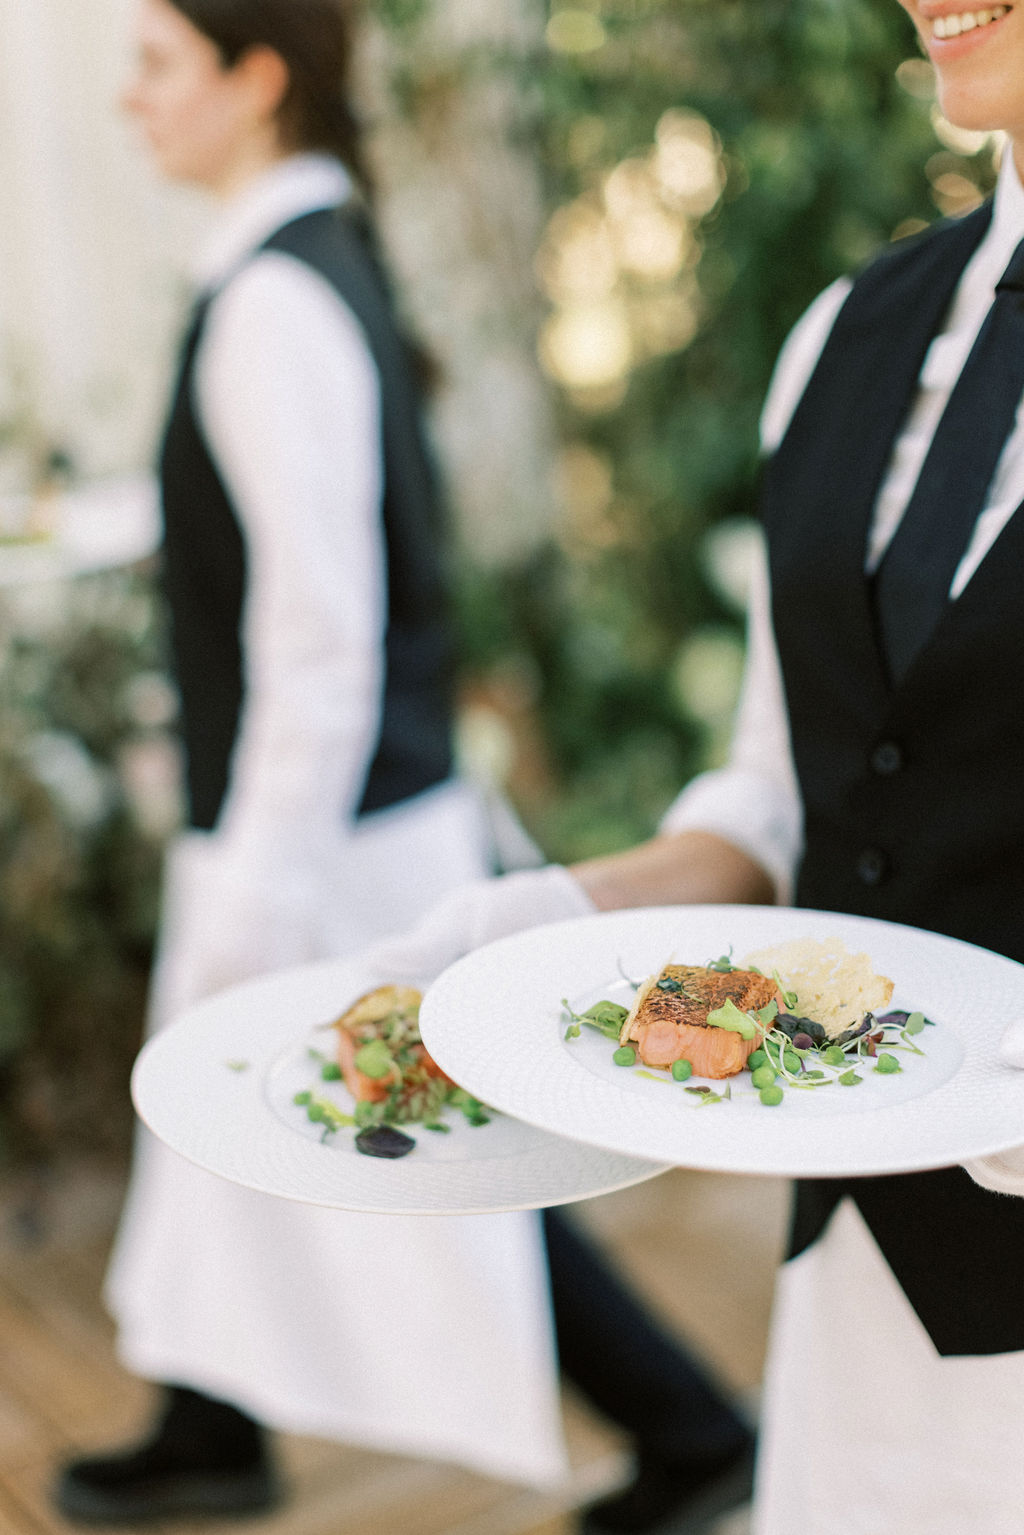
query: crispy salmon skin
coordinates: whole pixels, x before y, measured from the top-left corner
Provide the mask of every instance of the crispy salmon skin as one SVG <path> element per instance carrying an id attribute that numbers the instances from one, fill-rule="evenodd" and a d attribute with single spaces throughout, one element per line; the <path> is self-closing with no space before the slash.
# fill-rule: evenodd
<path id="1" fill-rule="evenodd" d="M 776 981 L 753 971 L 737 969 L 725 971 L 699 966 L 669 964 L 642 985 L 623 1027 L 619 1042 L 635 1044 L 640 1061 L 649 1066 L 668 1069 L 676 1060 L 689 1060 L 695 1074 L 716 1080 L 739 1073 L 760 1041 L 757 1035 L 748 1041 L 740 1034 L 708 1023 L 708 1015 L 731 1000 L 741 1012 L 754 1012 L 778 997 Z"/>

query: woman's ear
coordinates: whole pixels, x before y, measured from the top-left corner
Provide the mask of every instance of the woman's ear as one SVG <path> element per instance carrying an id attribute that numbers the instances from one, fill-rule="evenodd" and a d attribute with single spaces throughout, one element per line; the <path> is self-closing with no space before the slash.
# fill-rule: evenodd
<path id="1" fill-rule="evenodd" d="M 254 115 L 265 124 L 271 122 L 277 117 L 290 85 L 290 72 L 282 56 L 274 49 L 265 45 L 253 45 L 241 56 L 234 67 L 234 71 L 246 90 Z"/>

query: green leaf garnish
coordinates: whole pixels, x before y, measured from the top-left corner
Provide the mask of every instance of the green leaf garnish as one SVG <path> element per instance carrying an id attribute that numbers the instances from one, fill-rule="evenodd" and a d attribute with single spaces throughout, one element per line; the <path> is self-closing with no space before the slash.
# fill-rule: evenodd
<path id="1" fill-rule="evenodd" d="M 566 999 L 562 999 L 562 1005 L 572 1021 L 565 1035 L 566 1039 L 578 1037 L 580 1033 L 580 1025 L 584 1024 L 617 1041 L 629 1010 L 620 1004 L 605 1000 L 597 1002 L 582 1013 L 575 1012 Z"/>
<path id="2" fill-rule="evenodd" d="M 311 1122 L 323 1124 L 327 1132 L 333 1133 L 339 1129 L 353 1126 L 358 1123 L 358 1104 L 356 1116 L 346 1114 L 328 1099 L 310 1093 L 296 1096 L 294 1101 L 299 1102 L 301 1098 L 305 1103 L 308 1118 Z"/>
<path id="3" fill-rule="evenodd" d="M 391 1052 L 382 1038 L 374 1038 L 362 1046 L 355 1054 L 354 1062 L 357 1069 L 372 1080 L 380 1080 L 392 1074 L 395 1069 L 395 1062 Z"/>
<path id="4" fill-rule="evenodd" d="M 741 1011 L 732 999 L 728 998 L 721 1007 L 709 1012 L 706 1023 L 710 1026 L 716 1027 L 740 1034 L 745 1040 L 755 1039 L 756 1029 L 753 1019 L 747 1014 Z"/>

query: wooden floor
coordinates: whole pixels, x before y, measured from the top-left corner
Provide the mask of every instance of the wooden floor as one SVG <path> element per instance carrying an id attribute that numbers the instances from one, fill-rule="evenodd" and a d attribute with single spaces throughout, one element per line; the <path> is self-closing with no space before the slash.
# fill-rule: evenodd
<path id="1" fill-rule="evenodd" d="M 49 1508 L 48 1490 L 55 1464 L 70 1453 L 118 1444 L 134 1436 L 150 1411 L 149 1389 L 122 1372 L 113 1356 L 113 1330 L 99 1302 L 99 1288 L 121 1195 L 121 1178 L 109 1171 L 78 1167 L 44 1184 L 16 1182 L 0 1195 L 0 1532 L 4 1535 L 68 1535 L 70 1527 Z M 670 1325 L 701 1349 L 723 1379 L 755 1406 L 764 1350 L 772 1280 L 781 1240 L 787 1191 L 778 1182 L 675 1172 L 629 1191 L 588 1202 L 577 1210 Z M 292 1495 L 282 1512 L 261 1520 L 162 1524 L 158 1532 L 248 1535 L 572 1535 L 574 1508 L 618 1483 L 626 1464 L 624 1447 L 613 1432 L 567 1394 L 565 1408 L 572 1467 L 572 1482 L 557 1496 L 500 1483 L 442 1464 L 366 1452 L 316 1440 L 286 1437 L 280 1444 Z M 747 1535 L 750 1519 L 742 1511 L 721 1524 L 715 1535 Z"/>

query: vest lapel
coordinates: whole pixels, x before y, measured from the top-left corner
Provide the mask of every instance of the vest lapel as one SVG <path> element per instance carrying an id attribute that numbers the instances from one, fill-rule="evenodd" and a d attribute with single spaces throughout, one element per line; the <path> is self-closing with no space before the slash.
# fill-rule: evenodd
<path id="1" fill-rule="evenodd" d="M 992 208 L 987 205 L 970 216 L 918 240 L 900 242 L 889 249 L 860 277 L 840 314 L 777 454 L 766 472 L 763 512 L 771 543 L 774 616 L 782 644 L 796 603 L 811 606 L 821 622 L 841 630 L 846 654 L 856 662 L 865 726 L 884 717 L 891 694 L 877 639 L 874 614 L 864 568 L 872 515 L 895 441 L 907 417 L 927 351 L 948 310 L 963 270 L 988 228 Z M 815 570 L 815 592 L 802 588 L 799 574 Z"/>

